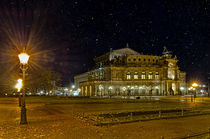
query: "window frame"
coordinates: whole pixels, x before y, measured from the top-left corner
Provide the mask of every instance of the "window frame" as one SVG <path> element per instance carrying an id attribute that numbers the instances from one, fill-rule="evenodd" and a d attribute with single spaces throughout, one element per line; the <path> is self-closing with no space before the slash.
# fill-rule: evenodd
<path id="1" fill-rule="evenodd" d="M 134 78 L 136 81 L 139 77 L 138 76 L 138 72 L 134 72 Z"/>
<path id="2" fill-rule="evenodd" d="M 126 78 L 127 80 L 131 80 L 131 73 L 129 72 L 126 73 Z"/>
<path id="3" fill-rule="evenodd" d="M 146 72 L 142 72 L 141 75 L 141 79 L 146 79 Z"/>

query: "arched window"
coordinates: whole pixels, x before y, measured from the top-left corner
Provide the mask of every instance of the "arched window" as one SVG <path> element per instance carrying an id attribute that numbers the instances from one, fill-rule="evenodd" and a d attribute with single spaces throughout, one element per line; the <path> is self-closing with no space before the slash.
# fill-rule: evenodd
<path id="1" fill-rule="evenodd" d="M 99 76 L 98 72 L 95 72 L 95 77 L 97 80 Z"/>
<path id="2" fill-rule="evenodd" d="M 131 78 L 131 73 L 129 72 L 128 71 L 126 77 L 129 81 Z"/>
<path id="3" fill-rule="evenodd" d="M 159 79 L 159 74 L 160 73 L 156 72 L 155 77 L 155 79 Z"/>
<path id="4" fill-rule="evenodd" d="M 148 79 L 152 79 L 152 72 L 149 72 Z"/>
<path id="5" fill-rule="evenodd" d="M 144 79 L 146 79 L 146 72 L 142 72 L 141 78 Z"/>
<path id="6" fill-rule="evenodd" d="M 138 72 L 135 72 L 134 75 L 134 79 L 138 79 Z"/>
<path id="7" fill-rule="evenodd" d="M 103 79 L 104 75 L 104 71 L 102 70 L 100 70 L 99 73 L 99 79 Z"/>

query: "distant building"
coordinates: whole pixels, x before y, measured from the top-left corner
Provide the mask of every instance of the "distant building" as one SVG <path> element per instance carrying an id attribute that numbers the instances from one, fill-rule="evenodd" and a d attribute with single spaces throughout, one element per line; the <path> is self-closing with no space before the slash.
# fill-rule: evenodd
<path id="1" fill-rule="evenodd" d="M 204 83 L 200 83 L 198 86 L 197 93 L 202 95 L 203 94 L 208 94 L 208 82 L 202 82 Z"/>
<path id="2" fill-rule="evenodd" d="M 177 57 L 172 57 L 172 55 L 165 47 L 162 56 L 146 55 L 141 54 L 127 47 L 122 49 L 114 50 L 111 49 L 109 52 L 94 59 L 95 65 L 92 70 L 74 77 L 76 87 L 81 89 L 80 96 L 121 96 L 132 95 L 136 96 L 147 95 L 171 95 L 186 94 L 186 73 L 179 70 Z"/>

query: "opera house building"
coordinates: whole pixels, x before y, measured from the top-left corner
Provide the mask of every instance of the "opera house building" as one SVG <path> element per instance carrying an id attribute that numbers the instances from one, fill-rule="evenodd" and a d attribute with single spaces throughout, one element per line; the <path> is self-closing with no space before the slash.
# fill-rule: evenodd
<path id="1" fill-rule="evenodd" d="M 186 93 L 186 73 L 179 70 L 178 61 L 176 56 L 173 57 L 171 53 L 165 47 L 161 56 L 149 55 L 145 55 L 141 53 L 135 51 L 130 48 L 126 47 L 121 49 L 115 50 L 110 49 L 110 51 L 98 57 L 94 58 L 95 65 L 92 69 L 87 72 L 81 74 L 74 77 L 75 86 L 80 89 L 80 96 L 149 96 L 172 95 L 180 95 Z"/>

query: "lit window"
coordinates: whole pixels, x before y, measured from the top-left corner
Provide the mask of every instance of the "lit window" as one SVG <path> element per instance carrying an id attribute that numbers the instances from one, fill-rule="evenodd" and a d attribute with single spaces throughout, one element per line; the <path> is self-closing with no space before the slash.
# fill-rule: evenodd
<path id="1" fill-rule="evenodd" d="M 134 75 L 134 79 L 138 79 L 138 72 L 135 72 Z"/>
<path id="2" fill-rule="evenodd" d="M 146 73 L 144 72 L 143 71 L 141 76 L 143 76 L 140 78 L 145 79 L 146 79 Z"/>
<path id="3" fill-rule="evenodd" d="M 95 76 L 97 80 L 98 78 L 98 72 L 95 72 Z"/>
<path id="4" fill-rule="evenodd" d="M 99 75 L 99 79 L 103 79 L 103 71 L 101 71 Z"/>
<path id="5" fill-rule="evenodd" d="M 152 72 L 149 72 L 148 79 L 152 79 Z"/>
<path id="6" fill-rule="evenodd" d="M 130 72 L 127 72 L 127 79 L 131 79 L 131 75 Z"/>
<path id="7" fill-rule="evenodd" d="M 155 79 L 159 79 L 159 74 L 160 73 L 156 72 L 155 77 Z"/>

